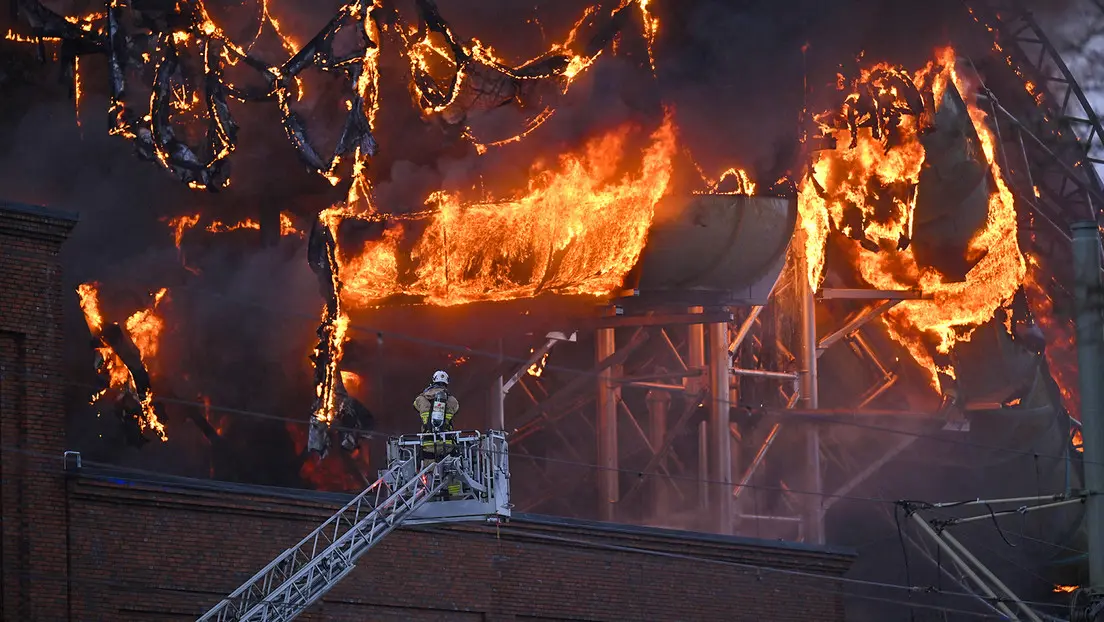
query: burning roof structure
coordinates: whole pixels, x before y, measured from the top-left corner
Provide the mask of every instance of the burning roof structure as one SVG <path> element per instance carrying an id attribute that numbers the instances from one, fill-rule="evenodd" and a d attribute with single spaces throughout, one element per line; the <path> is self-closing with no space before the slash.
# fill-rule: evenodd
<path id="1" fill-rule="evenodd" d="M 1065 272 L 1069 223 L 1104 201 L 1104 191 L 1085 153 L 1102 129 L 1059 57 L 1034 62 L 1031 36 L 1043 36 L 1027 10 L 995 7 L 983 0 L 931 10 L 931 20 L 955 18 L 956 24 L 897 55 L 834 45 L 836 32 L 786 48 L 794 70 L 785 134 L 748 142 L 785 142 L 767 158 L 753 158 L 722 141 L 725 111 L 712 100 L 725 85 L 713 82 L 706 93 L 671 88 L 681 70 L 697 79 L 709 62 L 664 63 L 693 28 L 672 2 L 621 0 L 540 9 L 525 22 L 542 33 L 537 51 L 469 31 L 482 15 L 427 1 L 355 0 L 309 11 L 318 29 L 295 31 L 272 0 L 258 0 L 249 12 L 212 0 L 106 2 L 89 12 L 18 0 L 25 28 L 7 37 L 55 56 L 72 80 L 80 118 L 88 119 L 89 75 L 98 76 L 110 131 L 200 198 L 237 194 L 235 162 L 250 160 L 249 114 L 276 128 L 322 189 L 263 203 L 252 218 L 197 208 L 159 216 L 179 270 L 162 284 L 183 297 L 191 284 L 222 277 L 197 258 L 236 235 L 267 234 L 273 248 L 286 245 L 322 303 L 277 338 L 302 349 L 310 373 L 309 407 L 282 413 L 294 439 L 287 452 L 325 457 L 303 471 L 315 487 L 356 487 L 375 433 L 402 429 L 407 390 L 440 365 L 474 388 L 460 398 L 467 413 L 481 408 L 531 459 L 517 473 L 548 485 L 523 494 L 525 508 L 734 532 L 773 521 L 766 535 L 816 541 L 831 501 L 812 509 L 793 492 L 851 491 L 884 464 L 912 448 L 934 461 L 957 461 L 914 440 L 891 446 L 858 433 L 809 437 L 781 413 L 870 427 L 901 420 L 924 439 L 999 427 L 1016 449 L 1056 457 L 1075 486 L 1078 412 Z M 102 321 L 93 283 L 78 290 L 103 373 L 124 417 L 149 438 L 173 437 L 172 403 L 157 401 L 161 293 L 121 325 Z M 730 507 L 732 514 L 703 522 L 668 511 L 687 499 Z M 708 120 L 683 112 L 694 98 L 710 102 Z M 210 440 L 224 437 L 220 423 L 195 415 Z M 1058 87 L 1043 80 L 1056 71 L 1068 78 Z M 772 460 L 776 446 L 801 459 Z M 978 449 L 971 457 L 988 465 L 997 459 Z M 756 100 L 755 89 L 740 87 L 740 100 Z M 466 330 L 481 335 L 449 349 Z M 1070 100 L 1083 103 L 1084 119 L 1069 110 Z"/>

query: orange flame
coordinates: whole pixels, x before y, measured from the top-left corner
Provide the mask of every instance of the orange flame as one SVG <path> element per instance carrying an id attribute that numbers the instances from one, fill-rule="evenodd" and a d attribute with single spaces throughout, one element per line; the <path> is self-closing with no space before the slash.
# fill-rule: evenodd
<path id="1" fill-rule="evenodd" d="M 96 349 L 102 361 L 100 371 L 107 376 L 110 389 L 120 392 L 129 392 L 137 398 L 141 407 L 139 426 L 144 431 L 153 431 L 162 441 L 167 440 L 164 427 L 153 409 L 153 391 L 147 391 L 145 395 L 139 395 L 137 387 L 132 376 L 121 359 L 100 336 L 104 323 L 98 300 L 98 285 L 94 283 L 83 283 L 77 289 L 81 307 L 88 325 L 100 344 Z M 168 290 L 163 288 L 153 294 L 153 304 L 148 308 L 137 311 L 125 320 L 124 327 L 138 351 L 141 360 L 148 370 L 151 363 L 158 353 L 160 337 L 165 323 L 155 312 Z M 89 402 L 94 403 L 106 394 L 105 390 L 96 393 Z"/>
<path id="2" fill-rule="evenodd" d="M 528 375 L 539 378 L 542 375 L 548 359 L 549 353 L 545 352 L 539 361 L 532 364 L 527 370 Z"/>
<path id="3" fill-rule="evenodd" d="M 630 128 L 621 128 L 589 142 L 581 153 L 561 156 L 557 170 L 535 167 L 526 194 L 505 202 L 464 205 L 457 196 L 436 192 L 426 202 L 438 204 L 428 225 L 414 244 L 410 256 L 416 265 L 410 278 L 400 272 L 399 245 L 414 233 L 406 227 L 409 221 L 392 221 L 380 240 L 367 244 L 358 254 L 340 253 L 339 260 L 345 298 L 351 306 L 368 307 L 398 293 L 419 296 L 431 304 L 448 305 L 529 297 L 545 292 L 604 296 L 618 287 L 643 250 L 655 206 L 669 186 L 676 134 L 669 114 L 651 137 L 638 173 L 617 178 Z M 329 217 L 348 217 L 349 213 L 335 207 Z"/>
<path id="4" fill-rule="evenodd" d="M 938 66 L 929 65 L 911 78 L 919 88 L 930 80 L 936 108 L 941 104 L 943 90 L 952 83 L 964 99 L 997 189 L 990 195 L 987 221 L 969 242 L 968 257 L 981 257 L 962 282 L 949 282 L 937 271 L 919 266 L 911 248 L 901 251 L 895 249 L 901 236 L 910 237 L 920 171 L 926 155 L 919 138 L 920 120 L 911 115 L 901 118 L 901 140 L 888 149 L 866 129 L 859 129 L 854 148 L 847 148 L 853 137 L 848 129 L 829 129 L 840 147 L 819 153 L 800 189 L 801 230 L 810 284 L 817 289 L 823 274 L 824 252 L 830 223 L 846 233 L 853 233 L 843 217 L 848 204 L 859 207 L 865 217 L 862 234 L 881 248 L 877 254 L 856 250 L 858 275 L 871 287 L 884 290 L 920 289 L 933 299 L 904 301 L 885 314 L 890 333 L 930 374 L 933 388 L 940 389 L 938 371 L 953 377 L 954 369 L 936 364 L 930 348 L 947 355 L 957 342 L 968 340 L 974 328 L 991 319 L 996 309 L 1010 299 L 1023 280 L 1026 269 L 1018 244 L 1014 201 L 995 160 L 995 139 L 986 121 L 986 114 L 975 104 L 973 87 L 958 73 L 954 51 L 947 47 L 938 53 Z M 891 215 L 867 189 L 872 181 L 888 184 L 905 184 L 913 189 L 909 199 L 894 199 Z M 871 82 L 872 70 L 864 70 L 859 82 L 879 90 L 889 87 Z M 881 64 L 873 68 L 902 73 L 898 69 Z M 817 190 L 817 184 L 825 190 L 823 197 Z M 845 106 L 857 100 L 854 94 Z"/>

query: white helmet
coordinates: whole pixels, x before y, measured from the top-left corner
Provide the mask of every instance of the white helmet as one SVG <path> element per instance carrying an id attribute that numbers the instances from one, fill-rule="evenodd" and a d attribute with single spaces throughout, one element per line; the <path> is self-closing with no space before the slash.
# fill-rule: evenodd
<path id="1" fill-rule="evenodd" d="M 446 385 L 449 384 L 449 377 L 447 373 L 443 370 L 439 370 L 434 373 L 431 381 L 435 384 L 442 384 Z"/>

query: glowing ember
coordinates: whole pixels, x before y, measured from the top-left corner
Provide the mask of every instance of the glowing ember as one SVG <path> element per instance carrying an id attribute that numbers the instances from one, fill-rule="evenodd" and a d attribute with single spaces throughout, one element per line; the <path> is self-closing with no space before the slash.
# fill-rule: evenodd
<path id="1" fill-rule="evenodd" d="M 353 306 L 366 307 L 397 294 L 419 296 L 426 302 L 439 305 L 529 297 L 546 292 L 605 295 L 619 287 L 644 247 L 655 206 L 668 188 L 676 137 L 669 114 L 652 136 L 637 174 L 618 176 L 630 130 L 624 127 L 589 142 L 580 154 L 563 155 L 556 170 L 534 168 L 528 191 L 519 198 L 503 202 L 462 205 L 458 197 L 435 192 L 427 202 L 438 206 L 424 232 L 414 233 L 409 219 L 390 222 L 381 239 L 368 244 L 354 256 L 346 250 L 339 258 L 344 298 Z M 412 275 L 400 274 L 399 245 L 413 235 L 419 235 L 410 254 L 416 265 Z M 331 217 L 348 216 L 340 210 L 332 210 Z"/>
<path id="2" fill-rule="evenodd" d="M 1014 201 L 994 158 L 995 141 L 983 111 L 974 104 L 974 91 L 957 70 L 954 50 L 948 48 L 940 51 L 937 65 L 931 65 L 911 76 L 899 69 L 882 64 L 862 72 L 840 115 L 851 121 L 847 128 L 824 128 L 838 141 L 835 149 L 819 152 L 800 188 L 799 209 L 810 283 L 817 288 L 822 277 L 825 245 L 830 228 L 877 246 L 877 252 L 855 248 L 856 270 L 869 287 L 885 290 L 920 289 L 934 299 L 905 301 L 886 313 L 890 333 L 930 374 L 933 387 L 940 389 L 938 371 L 953 377 L 954 371 L 948 364 L 936 364 L 932 350 L 947 355 L 957 342 L 969 339 L 973 329 L 992 318 L 996 309 L 1009 300 L 1024 279 L 1026 267 L 1018 245 Z M 966 257 L 978 260 L 962 282 L 952 282 L 934 269 L 919 266 L 911 247 L 900 250 L 901 242 L 910 238 L 920 173 L 926 154 L 919 137 L 923 115 L 913 114 L 907 94 L 898 88 L 904 78 L 912 82 L 920 92 L 929 91 L 928 106 L 940 107 L 946 87 L 953 84 L 965 102 L 997 189 L 990 195 L 987 220 L 970 241 Z M 875 117 L 864 107 L 859 93 L 869 93 L 891 113 Z M 886 198 L 876 195 L 870 188 L 895 188 L 911 189 Z M 855 224 L 854 207 L 861 211 L 861 224 Z M 896 140 L 889 143 L 887 133 L 897 131 Z M 888 125 L 897 120 L 896 129 Z"/>
<path id="3" fill-rule="evenodd" d="M 1060 585 L 1056 585 L 1053 589 L 1053 593 L 1071 593 L 1081 588 L 1078 586 Z"/>
<path id="4" fill-rule="evenodd" d="M 78 293 L 87 324 L 99 343 L 96 349 L 100 359 L 99 371 L 107 377 L 109 388 L 99 392 L 91 398 L 90 403 L 96 403 L 110 390 L 120 394 L 128 394 L 134 396 L 140 408 L 137 418 L 140 430 L 153 432 L 162 441 L 167 440 L 163 424 L 156 415 L 153 405 L 153 392 L 146 387 L 139 387 L 132 374 L 121 358 L 103 336 L 105 326 L 99 305 L 97 283 L 86 283 L 78 286 Z M 157 355 L 160 337 L 165 324 L 155 311 L 168 290 L 163 288 L 153 295 L 153 302 L 150 308 L 137 311 L 125 321 L 125 329 L 138 352 L 142 365 L 148 369 L 151 362 Z"/>

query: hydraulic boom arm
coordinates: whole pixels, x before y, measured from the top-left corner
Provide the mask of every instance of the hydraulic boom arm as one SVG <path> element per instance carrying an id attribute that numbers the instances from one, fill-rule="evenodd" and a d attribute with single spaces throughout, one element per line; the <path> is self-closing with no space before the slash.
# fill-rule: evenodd
<path id="1" fill-rule="evenodd" d="M 200 618 L 197 622 L 288 622 L 319 600 L 354 568 L 357 560 L 392 530 L 409 518 L 422 523 L 509 517 L 505 437 L 500 431 L 487 434 L 454 432 L 392 439 L 388 449 L 390 467 L 381 473 L 380 478 L 297 544 L 287 550 Z M 447 454 L 417 471 L 422 461 L 423 447 L 447 447 Z M 457 490 L 456 500 L 432 501 L 447 488 Z"/>
<path id="2" fill-rule="evenodd" d="M 442 490 L 446 484 L 445 476 L 455 468 L 458 459 L 451 457 L 426 467 L 385 499 L 380 499 L 387 488 L 384 484 L 389 475 L 394 475 L 411 466 L 404 462 L 394 466 L 372 485 L 296 545 L 287 550 L 202 617 L 200 621 L 232 621 L 281 622 L 292 620 L 321 597 L 355 567 L 356 560 L 399 524 L 410 513 Z"/>

